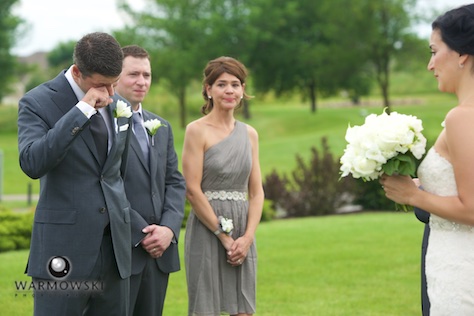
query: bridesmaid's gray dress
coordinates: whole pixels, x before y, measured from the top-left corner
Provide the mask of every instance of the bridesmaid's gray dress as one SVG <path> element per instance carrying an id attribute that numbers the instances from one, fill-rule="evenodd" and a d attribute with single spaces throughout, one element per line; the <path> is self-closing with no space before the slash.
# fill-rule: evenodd
<path id="1" fill-rule="evenodd" d="M 255 313 L 256 297 L 256 278 L 257 256 L 255 242 L 251 246 L 246 259 L 241 266 L 234 267 L 227 263 L 226 251 L 214 233 L 202 224 L 192 210 L 187 221 L 185 240 L 185 258 L 186 274 L 188 287 L 189 315 L 202 315 L 211 316 L 224 314 Z M 207 150 L 204 155 L 203 176 L 201 185 L 203 192 L 210 196 L 209 201 L 216 215 L 233 219 L 234 230 L 231 236 L 235 239 L 244 234 L 247 225 L 248 209 L 247 193 L 249 176 L 252 162 L 250 141 L 248 136 L 246 124 L 236 121 L 234 129 L 229 136 Z"/>

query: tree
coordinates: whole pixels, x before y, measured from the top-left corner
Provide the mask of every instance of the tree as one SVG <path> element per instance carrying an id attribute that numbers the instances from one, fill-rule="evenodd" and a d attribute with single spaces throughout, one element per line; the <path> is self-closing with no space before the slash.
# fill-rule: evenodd
<path id="1" fill-rule="evenodd" d="M 312 112 L 316 112 L 317 97 L 319 93 L 326 95 L 334 94 L 342 88 L 356 88 L 357 78 L 363 78 L 360 74 L 366 65 L 366 60 L 361 50 L 360 40 L 361 36 L 358 32 L 358 20 L 354 19 L 354 11 L 357 11 L 357 4 L 350 0 L 326 1 L 303 0 L 297 1 L 271 0 L 256 0 L 251 17 L 250 22 L 256 34 L 255 51 L 252 55 L 251 66 L 254 71 L 256 78 L 255 82 L 257 89 L 265 92 L 274 90 L 277 95 L 299 91 L 303 97 L 310 99 Z M 363 93 L 364 89 L 359 87 L 356 92 Z"/>
<path id="2" fill-rule="evenodd" d="M 14 46 L 19 30 L 19 26 L 24 22 L 19 18 L 11 14 L 12 9 L 19 0 L 2 0 L 0 3 L 0 69 L 2 70 L 2 74 L 0 77 L 0 102 L 6 94 L 10 91 L 10 85 L 12 82 L 18 65 L 15 57 L 10 52 Z"/>
<path id="3" fill-rule="evenodd" d="M 150 51 L 153 72 L 163 79 L 168 86 L 168 90 L 178 98 L 181 128 L 186 126 L 186 90 L 192 81 L 200 78 L 204 65 L 207 60 L 205 56 L 206 48 L 203 42 L 207 25 L 203 22 L 210 13 L 206 9 L 211 1 L 173 0 L 153 0 L 146 12 L 135 12 L 126 4 L 122 5 L 123 10 L 129 14 L 134 21 L 134 27 L 128 29 L 123 38 L 135 37 L 142 45 Z M 133 31 L 136 35 L 126 35 Z"/>
<path id="4" fill-rule="evenodd" d="M 124 0 L 120 0 L 122 9 L 131 17 L 133 24 L 116 35 L 122 44 L 131 43 L 140 44 L 153 53 L 152 68 L 169 85 L 168 89 L 179 99 L 181 126 L 186 125 L 186 89 L 192 81 L 201 79 L 201 73 L 206 61 L 222 55 L 229 55 L 242 61 L 250 69 L 253 87 L 260 92 L 275 92 L 277 96 L 287 93 L 299 92 L 302 97 L 310 100 L 312 113 L 316 111 L 318 95 L 327 96 L 345 90 L 355 102 L 370 90 L 371 78 L 375 77 L 384 97 L 385 104 L 389 104 L 388 93 L 390 67 L 396 55 L 407 41 L 411 18 L 408 14 L 416 0 L 300 0 L 296 1 L 270 0 L 150 0 L 146 12 L 133 12 Z"/>
<path id="5" fill-rule="evenodd" d="M 73 60 L 73 55 L 76 42 L 75 40 L 71 40 L 66 42 L 61 42 L 58 44 L 48 53 L 47 58 L 49 66 L 54 68 L 54 72 L 56 73 L 58 69 L 63 69 L 68 67 L 72 64 Z"/>
<path id="6" fill-rule="evenodd" d="M 414 11 L 416 0 L 367 0 L 360 3 L 365 12 L 366 20 L 365 30 L 366 44 L 366 53 L 373 67 L 375 77 L 381 91 L 383 99 L 383 107 L 386 108 L 388 113 L 390 112 L 390 105 L 389 92 L 391 65 L 405 42 L 409 42 L 412 38 L 411 30 L 411 26 L 414 17 L 409 14 Z"/>
<path id="7" fill-rule="evenodd" d="M 250 12 L 252 8 L 249 1 L 245 0 L 214 0 L 210 2 L 208 20 L 204 22 L 206 26 L 205 31 L 206 36 L 201 37 L 205 44 L 206 50 L 208 53 L 208 59 L 213 59 L 220 56 L 230 56 L 242 61 L 248 68 L 255 41 L 254 31 L 249 21 Z M 243 116 L 247 119 L 251 118 L 250 109 L 250 100 L 243 99 Z M 246 85 L 247 93 L 251 94 L 249 81 Z M 250 70 L 252 76 L 252 71 Z"/>
<path id="8" fill-rule="evenodd" d="M 149 50 L 152 58 L 152 70 L 168 85 L 168 89 L 177 97 L 179 103 L 181 127 L 186 127 L 186 91 L 191 82 L 202 79 L 202 72 L 206 63 L 210 60 L 223 55 L 227 55 L 241 60 L 245 64 L 246 53 L 248 49 L 248 43 L 245 32 L 246 27 L 245 18 L 247 10 L 245 6 L 245 0 L 150 0 L 146 12 L 136 12 L 123 0 L 120 4 L 120 8 L 132 19 L 133 25 L 115 34 L 121 44 L 133 43 L 141 45 Z M 245 103 L 246 110 L 248 114 L 248 103 Z"/>

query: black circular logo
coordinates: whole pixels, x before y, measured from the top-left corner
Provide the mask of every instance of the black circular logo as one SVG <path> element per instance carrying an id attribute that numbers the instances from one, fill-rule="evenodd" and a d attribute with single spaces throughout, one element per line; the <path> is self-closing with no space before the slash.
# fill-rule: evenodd
<path id="1" fill-rule="evenodd" d="M 53 277 L 60 278 L 64 278 L 70 271 L 70 264 L 68 260 L 64 257 L 58 256 L 51 258 L 48 265 L 48 269 L 50 273 Z"/>

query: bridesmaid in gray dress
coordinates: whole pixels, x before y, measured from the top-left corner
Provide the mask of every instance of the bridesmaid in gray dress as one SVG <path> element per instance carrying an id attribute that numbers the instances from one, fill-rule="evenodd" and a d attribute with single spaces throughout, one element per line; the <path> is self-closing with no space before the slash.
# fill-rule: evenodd
<path id="1" fill-rule="evenodd" d="M 256 285 L 257 255 L 255 243 L 255 233 L 261 217 L 264 198 L 258 154 L 258 135 L 255 129 L 248 125 L 235 119 L 234 110 L 240 106 L 243 98 L 250 98 L 245 92 L 245 81 L 247 72 L 243 64 L 231 57 L 220 57 L 209 62 L 204 70 L 203 95 L 206 102 L 202 109 L 203 117 L 190 123 L 186 129 L 182 158 L 183 170 L 187 187 L 187 197 L 192 206 L 192 211 L 187 220 L 185 243 L 185 260 L 188 291 L 188 315 L 203 315 L 210 316 L 226 314 L 243 316 L 254 314 L 256 309 Z M 232 219 L 233 227 L 231 233 L 226 225 Z"/>

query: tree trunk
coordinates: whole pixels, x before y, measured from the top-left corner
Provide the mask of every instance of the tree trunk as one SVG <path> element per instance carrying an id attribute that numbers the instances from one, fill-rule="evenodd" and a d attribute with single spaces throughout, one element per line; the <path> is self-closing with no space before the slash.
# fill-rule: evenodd
<path id="1" fill-rule="evenodd" d="M 247 99 L 243 99 L 243 110 L 242 108 L 243 113 L 243 117 L 248 120 L 249 119 L 251 118 L 250 109 L 250 103 Z"/>
<path id="2" fill-rule="evenodd" d="M 181 128 L 183 128 L 183 130 L 186 126 L 186 104 L 185 99 L 186 99 L 185 95 L 186 93 L 186 89 L 187 88 L 183 87 L 179 89 L 179 95 L 178 95 L 180 114 L 180 118 Z"/>
<path id="3" fill-rule="evenodd" d="M 381 59 L 377 61 L 376 66 L 377 72 L 376 74 L 378 83 L 382 94 L 383 102 L 383 108 L 386 109 L 386 113 L 390 115 L 391 107 L 389 97 L 389 77 L 390 73 L 389 66 L 389 56 L 384 56 L 386 57 Z"/>
<path id="4" fill-rule="evenodd" d="M 383 97 L 383 107 L 386 108 L 386 113 L 389 114 L 390 114 L 391 110 L 390 100 L 389 99 L 388 85 L 386 82 L 383 84 L 381 84 L 381 88 Z"/>
<path id="5" fill-rule="evenodd" d="M 316 85 L 314 81 L 312 81 L 308 88 L 309 88 L 310 99 L 311 103 L 311 112 L 314 113 L 316 112 L 317 106 L 317 100 Z"/>

